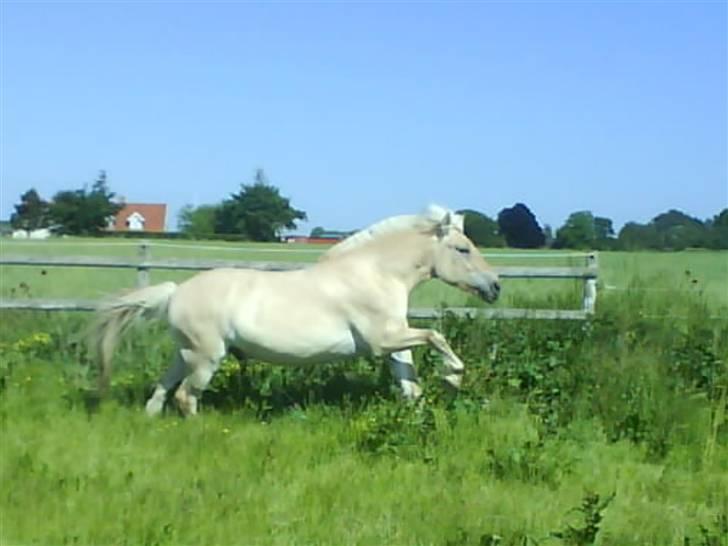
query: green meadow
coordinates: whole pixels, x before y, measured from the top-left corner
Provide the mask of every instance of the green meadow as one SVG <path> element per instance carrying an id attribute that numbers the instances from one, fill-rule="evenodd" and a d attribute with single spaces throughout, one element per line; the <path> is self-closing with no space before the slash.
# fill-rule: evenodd
<path id="1" fill-rule="evenodd" d="M 647 252 L 599 252 L 600 291 L 685 292 L 701 296 L 715 307 L 728 306 L 728 252 L 702 251 L 688 251 L 675 253 Z M 18 266 L 0 266 L 0 297 L 72 298 L 94 298 L 105 297 L 121 289 L 135 286 L 136 274 L 134 270 L 102 268 L 93 269 L 71 268 L 30 268 Z M 324 249 L 318 246 L 217 242 L 175 241 L 150 242 L 150 257 L 158 259 L 170 259 L 313 262 Z M 112 257 L 139 260 L 139 241 L 67 238 L 49 241 L 0 241 L 0 256 Z M 580 308 L 583 286 L 581 280 L 532 280 L 510 279 L 505 281 L 505 291 L 497 306 L 502 307 Z M 537 251 L 519 251 L 508 249 L 485 249 L 484 256 L 493 266 L 585 266 L 586 260 L 580 253 Z M 480 301 L 440 282 L 434 281 L 417 288 L 412 298 L 412 306 L 481 306 Z M 171 280 L 179 282 L 195 273 L 188 271 L 151 271 L 152 282 Z"/>
<path id="2" fill-rule="evenodd" d="M 385 363 L 373 358 L 309 368 L 287 368 L 226 358 L 203 401 L 199 418 L 182 420 L 172 406 L 156 421 L 145 417 L 142 405 L 173 350 L 162 324 L 149 322 L 131 330 L 117 351 L 110 396 L 100 401 L 94 390 L 96 367 L 81 340 L 90 315 L 0 310 L 0 544 L 259 545 L 323 545 L 562 546 L 587 545 L 728 546 L 728 253 L 690 251 L 677 253 L 599 253 L 600 287 L 596 315 L 587 322 L 460 320 L 450 316 L 435 322 L 467 365 L 463 389 L 455 396 L 440 386 L 438 357 L 422 348 L 414 355 L 427 393 L 419 404 L 400 401 Z M 0 270 L 1 297 L 98 297 L 135 284 L 135 271 L 5 267 Z M 286 246 L 301 253 L 281 253 L 271 246 L 175 242 L 173 247 L 152 247 L 153 258 L 313 260 L 309 247 Z M 505 281 L 502 305 L 580 308 L 580 281 Z M 107 240 L 91 247 L 86 239 L 50 242 L 0 242 L 1 255 L 136 256 L 136 247 Z M 435 281 L 419 288 L 412 305 L 475 304 L 468 297 Z M 583 257 L 523 257 L 499 249 L 485 253 L 494 265 L 583 265 Z M 189 275 L 152 272 L 152 282 Z"/>

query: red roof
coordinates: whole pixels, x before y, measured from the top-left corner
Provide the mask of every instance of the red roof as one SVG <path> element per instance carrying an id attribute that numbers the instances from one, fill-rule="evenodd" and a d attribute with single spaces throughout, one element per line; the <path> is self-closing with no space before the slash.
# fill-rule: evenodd
<path id="1" fill-rule="evenodd" d="M 158 232 L 165 231 L 166 208 L 166 204 L 125 203 L 123 208 L 116 215 L 113 229 L 119 231 L 130 231 L 129 226 L 129 218 L 136 213 L 142 219 L 143 231 Z"/>

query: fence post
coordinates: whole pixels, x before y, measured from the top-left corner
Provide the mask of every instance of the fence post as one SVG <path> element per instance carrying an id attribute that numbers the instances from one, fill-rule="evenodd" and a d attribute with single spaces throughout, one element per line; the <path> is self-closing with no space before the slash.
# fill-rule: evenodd
<path id="1" fill-rule="evenodd" d="M 137 269 L 137 287 L 142 288 L 148 286 L 150 283 L 149 272 L 149 268 L 142 265 L 141 264 L 146 264 L 150 258 L 150 247 L 148 241 L 141 241 L 139 247 L 139 256 L 141 263 Z"/>
<path id="2" fill-rule="evenodd" d="M 597 278 L 587 278 L 584 283 L 583 310 L 586 314 L 594 314 L 597 295 Z M 598 256 L 596 252 L 590 252 L 586 258 L 586 263 L 587 267 L 597 273 L 598 269 Z"/>

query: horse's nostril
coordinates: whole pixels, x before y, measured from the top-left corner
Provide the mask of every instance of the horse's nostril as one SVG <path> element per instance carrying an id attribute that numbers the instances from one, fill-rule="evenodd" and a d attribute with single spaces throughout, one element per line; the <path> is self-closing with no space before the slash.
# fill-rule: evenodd
<path id="1" fill-rule="evenodd" d="M 501 288 L 500 283 L 498 282 L 494 282 L 493 285 L 493 289 L 496 294 L 497 294 L 500 292 Z"/>

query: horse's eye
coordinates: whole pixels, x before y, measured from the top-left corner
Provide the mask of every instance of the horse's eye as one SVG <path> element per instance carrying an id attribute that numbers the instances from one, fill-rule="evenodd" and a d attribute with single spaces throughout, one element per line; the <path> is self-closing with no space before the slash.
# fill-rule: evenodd
<path id="1" fill-rule="evenodd" d="M 466 247 L 456 247 L 456 250 L 460 253 L 464 255 L 466 255 L 470 254 L 470 248 Z"/>

